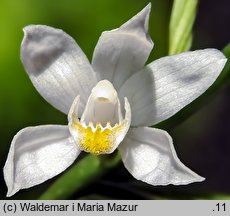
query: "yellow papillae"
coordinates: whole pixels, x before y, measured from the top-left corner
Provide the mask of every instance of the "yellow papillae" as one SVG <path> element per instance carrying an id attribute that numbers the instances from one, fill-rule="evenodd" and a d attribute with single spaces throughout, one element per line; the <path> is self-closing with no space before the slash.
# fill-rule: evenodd
<path id="1" fill-rule="evenodd" d="M 108 128 L 107 126 L 104 130 L 103 128 L 100 124 L 96 124 L 96 128 L 91 128 L 94 126 L 85 126 L 85 127 L 79 122 L 73 124 L 75 131 L 76 129 L 77 135 L 78 143 L 82 149 L 83 150 L 94 154 L 98 154 L 109 153 L 113 147 L 116 141 L 118 134 L 124 127 L 123 123 L 122 125 L 116 125 L 113 127 Z"/>

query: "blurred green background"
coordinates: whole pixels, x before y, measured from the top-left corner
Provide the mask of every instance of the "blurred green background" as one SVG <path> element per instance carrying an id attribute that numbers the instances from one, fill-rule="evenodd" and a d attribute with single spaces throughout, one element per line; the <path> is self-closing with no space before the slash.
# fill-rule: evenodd
<path id="1" fill-rule="evenodd" d="M 38 94 L 26 74 L 20 61 L 20 44 L 23 36 L 22 27 L 31 24 L 43 24 L 62 29 L 74 38 L 90 60 L 95 46 L 102 31 L 114 29 L 122 24 L 146 6 L 149 1 L 141 0 L 68 0 L 64 1 L 58 0 L 0 0 L 0 104 L 0 169 L 4 166 L 11 140 L 16 133 L 24 127 L 45 124 L 67 124 L 66 116 L 53 108 Z M 224 194 L 230 194 L 230 174 L 229 170 L 230 160 L 230 139 L 228 135 L 230 130 L 229 100 L 230 88 L 227 86 L 220 91 L 197 113 L 175 128 L 169 131 L 174 139 L 175 147 L 179 157 L 186 165 L 207 179 L 204 183 L 200 183 L 184 186 L 151 187 L 132 178 L 122 165 L 117 168 L 90 186 L 75 194 L 71 199 L 90 198 L 145 199 L 210 198 Z M 228 25 L 230 20 L 229 11 L 229 1 L 225 0 L 200 1 L 194 29 L 194 41 L 192 49 L 211 47 L 221 49 L 229 42 L 230 36 Z M 168 26 L 172 4 L 172 0 L 153 0 L 150 21 L 150 34 L 155 44 L 154 50 L 149 58 L 149 62 L 168 54 Z M 15 199 L 35 199 L 55 180 L 50 180 L 45 183 L 27 190 L 23 190 L 11 198 Z M 5 199 L 6 188 L 1 171 L 0 176 L 0 199 Z"/>

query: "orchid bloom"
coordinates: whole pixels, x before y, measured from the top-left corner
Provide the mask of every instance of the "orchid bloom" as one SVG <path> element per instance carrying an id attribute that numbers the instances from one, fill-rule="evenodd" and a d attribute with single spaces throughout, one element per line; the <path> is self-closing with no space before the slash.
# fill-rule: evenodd
<path id="1" fill-rule="evenodd" d="M 71 37 L 61 30 L 41 25 L 31 25 L 24 28 L 25 33 L 21 48 L 21 59 L 30 79 L 40 94 L 54 107 L 68 115 L 68 126 L 54 125 L 46 125 L 24 128 L 16 134 L 12 141 L 7 160 L 4 169 L 4 176 L 8 189 L 7 196 L 11 196 L 21 189 L 28 188 L 41 183 L 61 173 L 73 163 L 82 150 L 94 154 L 109 154 L 118 148 L 124 165 L 131 174 L 137 179 L 152 185 L 164 185 L 171 184 L 178 185 L 201 181 L 205 180 L 185 166 L 178 158 L 174 149 L 172 139 L 168 133 L 159 129 L 148 127 L 158 123 L 172 116 L 204 92 L 216 79 L 226 63 L 226 59 L 222 53 L 215 49 L 207 49 L 183 53 L 161 58 L 145 66 L 144 65 L 153 47 L 153 43 L 148 33 L 148 23 L 151 6 L 150 3 L 139 13 L 120 27 L 114 30 L 103 32 L 95 48 L 91 65 L 80 48 Z"/>

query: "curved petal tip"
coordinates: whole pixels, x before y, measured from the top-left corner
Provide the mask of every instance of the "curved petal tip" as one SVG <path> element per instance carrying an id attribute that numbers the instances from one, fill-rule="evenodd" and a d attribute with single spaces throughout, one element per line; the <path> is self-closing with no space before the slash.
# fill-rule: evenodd
<path id="1" fill-rule="evenodd" d="M 120 29 L 129 30 L 135 32 L 139 33 L 137 34 L 142 34 L 144 33 L 148 41 L 152 44 L 154 44 L 153 43 L 150 37 L 148 32 L 149 18 L 151 10 L 151 3 L 149 3 L 146 7 L 142 9 L 139 13 L 132 18 L 121 26 Z"/>

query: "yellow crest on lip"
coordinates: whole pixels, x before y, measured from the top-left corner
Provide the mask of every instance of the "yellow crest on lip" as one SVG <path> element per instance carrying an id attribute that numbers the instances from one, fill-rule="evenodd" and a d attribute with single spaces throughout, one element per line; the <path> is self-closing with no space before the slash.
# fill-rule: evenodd
<path id="1" fill-rule="evenodd" d="M 74 127 L 76 134 L 77 132 L 77 140 L 79 145 L 81 149 L 87 152 L 89 152 L 93 154 L 97 154 L 110 153 L 116 143 L 119 139 L 119 135 L 124 127 L 125 127 L 124 120 L 123 124 L 117 125 L 117 124 L 113 127 L 111 127 L 109 123 L 106 127 L 102 127 L 102 125 L 97 123 L 95 128 L 91 122 L 88 126 L 83 126 L 80 122 L 74 123 L 73 124 L 73 129 Z"/>

